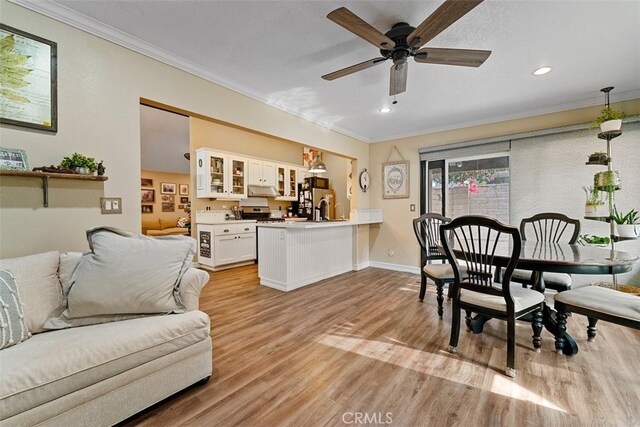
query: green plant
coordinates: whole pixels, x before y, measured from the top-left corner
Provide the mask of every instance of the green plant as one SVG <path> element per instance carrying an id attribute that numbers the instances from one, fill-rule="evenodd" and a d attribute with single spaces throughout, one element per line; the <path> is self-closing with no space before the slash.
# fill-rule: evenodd
<path id="1" fill-rule="evenodd" d="M 579 236 L 578 244 L 579 243 L 583 245 L 588 244 L 602 245 L 606 245 L 610 244 L 610 238 L 606 236 L 601 237 L 601 236 L 590 235 L 588 234 L 584 234 Z"/>
<path id="2" fill-rule="evenodd" d="M 617 207 L 614 207 L 611 219 L 618 224 L 637 224 L 639 219 L 638 212 L 634 209 L 625 214 L 620 213 L 617 209 Z"/>
<path id="3" fill-rule="evenodd" d="M 65 169 L 86 168 L 92 172 L 96 171 L 98 166 L 94 158 L 85 156 L 79 153 L 75 153 L 70 157 L 64 157 L 59 166 Z"/>
<path id="4" fill-rule="evenodd" d="M 589 128 L 590 129 L 597 127 L 601 124 L 607 121 L 611 120 L 615 120 L 622 119 L 626 117 L 626 113 L 620 111 L 614 110 L 609 107 L 605 107 L 607 108 L 602 109 L 600 115 L 590 123 Z"/>
<path id="5" fill-rule="evenodd" d="M 586 200 L 585 205 L 590 205 L 595 206 L 604 205 L 605 203 L 601 196 L 601 192 L 595 185 L 592 187 L 586 186 L 582 187 L 585 192 L 586 196 Z"/>

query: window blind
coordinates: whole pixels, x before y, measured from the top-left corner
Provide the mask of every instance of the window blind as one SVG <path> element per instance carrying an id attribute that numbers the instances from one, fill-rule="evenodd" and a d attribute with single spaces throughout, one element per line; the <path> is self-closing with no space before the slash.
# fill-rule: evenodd
<path id="1" fill-rule="evenodd" d="M 485 155 L 503 152 L 508 152 L 511 148 L 511 140 L 502 140 L 490 142 L 483 141 L 474 142 L 458 143 L 440 146 L 419 149 L 420 161 L 428 161 Z"/>

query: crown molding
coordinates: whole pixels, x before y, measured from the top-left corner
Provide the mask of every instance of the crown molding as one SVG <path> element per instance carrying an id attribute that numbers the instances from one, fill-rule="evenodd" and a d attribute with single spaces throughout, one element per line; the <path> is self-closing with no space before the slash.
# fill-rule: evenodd
<path id="1" fill-rule="evenodd" d="M 106 24 L 50 0 L 7 0 L 12 3 L 91 34 L 148 57 L 243 95 L 269 106 L 317 125 L 363 142 L 370 143 L 371 139 L 335 125 L 329 127 L 321 120 L 314 120 L 306 116 L 305 113 L 280 102 L 276 103 L 269 102 L 269 97 L 242 84 L 211 72 L 183 58 Z"/>
<path id="2" fill-rule="evenodd" d="M 527 111 L 514 114 L 499 116 L 484 120 L 461 122 L 445 126 L 426 128 L 412 132 L 387 136 L 380 138 L 371 138 L 369 143 L 377 143 L 441 132 L 471 127 L 475 126 L 491 124 L 512 120 L 520 119 L 542 115 L 562 112 L 574 109 L 584 108 L 599 105 L 603 105 L 603 98 L 601 94 L 600 96 L 562 104 Z M 640 99 L 640 89 L 615 93 L 615 103 L 637 99 Z"/>

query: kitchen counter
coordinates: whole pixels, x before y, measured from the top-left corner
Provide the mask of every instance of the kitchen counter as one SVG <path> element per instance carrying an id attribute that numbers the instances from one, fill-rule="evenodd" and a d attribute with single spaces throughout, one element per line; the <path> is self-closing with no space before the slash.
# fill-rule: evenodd
<path id="1" fill-rule="evenodd" d="M 358 270 L 358 246 L 359 226 L 380 223 L 382 221 L 348 221 L 304 222 L 289 221 L 277 223 L 258 223 L 258 251 L 259 255 L 258 272 L 261 284 L 278 290 L 289 291 L 354 270 Z"/>
<path id="2" fill-rule="evenodd" d="M 347 220 L 343 221 L 339 220 L 335 221 L 324 221 L 320 222 L 312 221 L 289 221 L 273 223 L 258 223 L 257 227 L 276 228 L 307 229 L 316 228 L 340 227 L 377 224 L 382 223 L 382 221 L 355 221 Z"/>
<path id="3" fill-rule="evenodd" d="M 217 225 L 236 224 L 251 223 L 255 223 L 258 221 L 254 220 L 211 220 L 203 219 L 201 220 L 197 220 L 196 223 L 199 224 Z"/>

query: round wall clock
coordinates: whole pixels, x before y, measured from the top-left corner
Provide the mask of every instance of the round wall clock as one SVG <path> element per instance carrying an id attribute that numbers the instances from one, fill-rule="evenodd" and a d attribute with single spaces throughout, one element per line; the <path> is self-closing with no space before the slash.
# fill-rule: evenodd
<path id="1" fill-rule="evenodd" d="M 364 191 L 362 192 L 366 192 L 369 187 L 370 183 L 370 177 L 369 173 L 366 168 L 360 173 L 359 178 L 359 182 L 360 188 Z"/>

